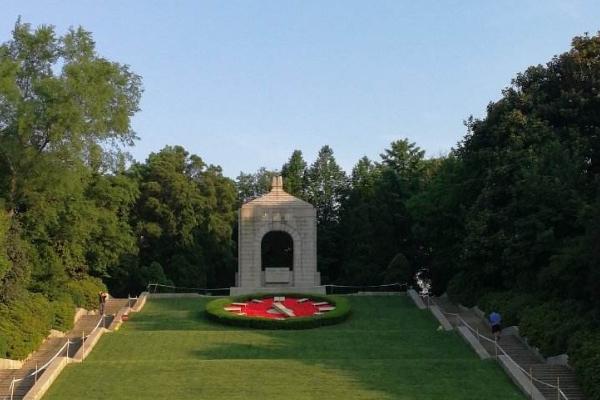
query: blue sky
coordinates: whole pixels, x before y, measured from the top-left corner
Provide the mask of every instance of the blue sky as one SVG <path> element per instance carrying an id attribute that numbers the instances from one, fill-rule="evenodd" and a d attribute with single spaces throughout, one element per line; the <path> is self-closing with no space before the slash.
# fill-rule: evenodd
<path id="1" fill-rule="evenodd" d="M 470 115 L 483 116 L 487 103 L 497 99 L 515 74 L 528 66 L 546 62 L 554 55 L 568 50 L 572 36 L 600 31 L 600 1 L 555 0 L 521 1 L 249 1 L 46 1 L 2 0 L 0 16 L 0 41 L 6 41 L 19 14 L 29 24 L 53 24 L 61 34 L 70 26 L 80 25 L 93 32 L 99 54 L 126 64 L 143 77 L 145 90 L 139 113 L 132 123 L 141 139 L 130 152 L 139 160 L 168 144 L 180 144 L 210 163 L 222 165 L 226 176 L 235 177 L 240 171 L 251 172 L 262 166 L 279 169 L 294 149 L 301 149 L 309 163 L 313 161 L 319 148 L 326 143 L 333 147 L 338 162 L 348 171 L 363 154 L 375 159 L 392 140 L 408 137 L 433 156 L 448 152 L 465 133 L 462 121 Z"/>

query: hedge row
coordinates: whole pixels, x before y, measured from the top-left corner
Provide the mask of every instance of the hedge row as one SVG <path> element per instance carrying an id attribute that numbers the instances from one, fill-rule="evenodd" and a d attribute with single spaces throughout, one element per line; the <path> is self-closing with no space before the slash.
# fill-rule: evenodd
<path id="1" fill-rule="evenodd" d="M 502 314 L 505 326 L 518 325 L 521 333 L 534 346 L 538 347 L 544 356 L 552 356 L 565 353 L 569 354 L 569 362 L 574 367 L 579 379 L 581 386 L 590 400 L 600 400 L 600 328 L 593 323 L 594 319 L 583 306 L 573 301 L 551 301 L 543 302 L 536 294 L 511 292 L 494 292 L 481 296 L 477 302 L 478 306 L 488 315 L 494 309 Z M 452 295 L 454 301 L 460 301 L 460 296 Z"/>
<path id="2" fill-rule="evenodd" d="M 17 298 L 7 304 L 0 304 L 0 358 L 6 358 L 20 360 L 25 358 L 32 352 L 39 347 L 51 329 L 66 331 L 70 330 L 73 326 L 75 307 L 82 307 L 90 309 L 96 308 L 98 291 L 105 289 L 100 280 L 92 278 L 79 281 L 71 281 L 66 284 L 62 293 L 50 299 L 39 293 L 24 292 Z"/>
<path id="3" fill-rule="evenodd" d="M 342 297 L 292 293 L 270 294 L 261 293 L 218 299 L 214 300 L 207 304 L 206 309 L 206 315 L 208 319 L 222 324 L 259 329 L 309 329 L 329 325 L 337 324 L 345 320 L 350 316 L 351 310 L 348 300 Z M 261 299 L 273 296 L 300 297 L 306 297 L 320 301 L 326 301 L 334 305 L 335 309 L 324 314 L 307 317 L 300 317 L 280 320 L 258 317 L 252 317 L 240 316 L 224 310 L 224 308 L 234 302 L 244 302 L 253 299 Z"/>

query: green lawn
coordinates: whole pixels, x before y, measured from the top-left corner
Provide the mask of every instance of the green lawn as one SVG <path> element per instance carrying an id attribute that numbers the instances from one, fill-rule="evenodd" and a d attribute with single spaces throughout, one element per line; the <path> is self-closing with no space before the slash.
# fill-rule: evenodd
<path id="1" fill-rule="evenodd" d="M 302 331 L 261 331 L 220 326 L 203 319 L 203 308 L 207 299 L 152 300 L 118 332 L 106 334 L 84 364 L 71 364 L 66 368 L 43 400 L 88 399 L 92 400 L 149 399 L 265 400 L 328 399 L 356 400 L 361 399 L 407 399 L 439 400 L 496 398 L 506 400 L 524 398 L 494 361 L 480 361 L 455 332 L 436 331 L 438 325 L 428 311 L 420 311 L 404 296 L 375 296 L 371 297 L 350 297 L 354 315 L 347 322 L 337 325 Z"/>

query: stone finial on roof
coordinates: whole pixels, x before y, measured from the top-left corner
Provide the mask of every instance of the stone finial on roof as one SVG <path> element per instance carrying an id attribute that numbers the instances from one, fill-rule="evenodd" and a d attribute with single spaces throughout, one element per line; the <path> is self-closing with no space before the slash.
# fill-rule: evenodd
<path id="1" fill-rule="evenodd" d="M 272 186 L 271 190 L 283 190 L 283 180 L 282 176 L 274 176 L 272 179 Z"/>

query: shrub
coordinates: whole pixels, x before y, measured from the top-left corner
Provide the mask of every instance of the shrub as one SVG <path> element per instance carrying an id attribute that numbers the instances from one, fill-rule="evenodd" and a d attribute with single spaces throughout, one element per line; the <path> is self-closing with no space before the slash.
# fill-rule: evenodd
<path id="1" fill-rule="evenodd" d="M 328 325 L 337 324 L 347 319 L 350 315 L 350 306 L 348 300 L 342 297 L 336 296 L 326 296 L 307 294 L 266 294 L 253 294 L 227 298 L 216 299 L 207 304 L 206 309 L 206 314 L 207 318 L 220 323 L 228 325 L 239 326 L 258 329 L 308 329 Z M 257 298 L 271 297 L 272 296 L 308 297 L 312 299 L 329 302 L 336 306 L 335 310 L 330 311 L 322 315 L 306 317 L 300 317 L 281 320 L 257 317 L 253 317 L 239 316 L 224 310 L 225 307 L 233 302 L 242 302 Z"/>
<path id="2" fill-rule="evenodd" d="M 483 293 L 483 289 L 477 284 L 477 280 L 473 279 L 465 273 L 461 271 L 452 278 L 448 284 L 447 293 L 450 299 L 454 302 L 470 307 L 475 306 Z"/>
<path id="3" fill-rule="evenodd" d="M 72 329 L 75 311 L 75 306 L 70 296 L 63 296 L 63 298 L 58 300 L 53 301 L 50 303 L 52 307 L 53 315 L 53 321 L 52 328 L 61 331 L 65 332 Z"/>
<path id="4" fill-rule="evenodd" d="M 506 326 L 520 325 L 521 316 L 525 308 L 529 306 L 533 306 L 539 304 L 539 302 L 534 295 L 509 291 L 503 292 L 491 292 L 483 296 L 478 300 L 478 305 L 487 315 L 493 311 L 497 311 L 502 315 L 503 323 Z"/>
<path id="5" fill-rule="evenodd" d="M 577 305 L 572 302 L 549 302 L 542 304 L 525 308 L 521 316 L 520 331 L 523 336 L 527 337 L 530 343 L 539 348 L 542 353 L 546 356 L 551 356 L 567 352 L 568 343 L 568 339 L 573 333 L 581 330 L 587 327 L 588 323 L 583 314 L 578 312 Z"/>
<path id="6" fill-rule="evenodd" d="M 2 358 L 6 357 L 7 352 L 8 348 L 8 342 L 7 337 L 2 333 L 4 332 L 0 331 L 0 358 Z"/>
<path id="7" fill-rule="evenodd" d="M 39 346 L 47 335 L 52 326 L 54 313 L 51 306 L 47 299 L 40 294 L 30 293 L 26 293 L 7 304 L 0 304 L 0 336 L 4 342 L 4 352 L 0 354 L 1 358 L 22 359 L 25 357 Z"/>
<path id="8" fill-rule="evenodd" d="M 84 308 L 89 310 L 98 308 L 98 292 L 107 290 L 105 286 L 99 278 L 87 277 L 80 280 L 72 280 L 67 283 L 66 288 L 76 306 Z"/>
<path id="9" fill-rule="evenodd" d="M 600 400 L 600 332 L 596 330 L 595 332 L 589 331 L 584 331 L 577 334 L 569 341 L 569 362 L 574 367 L 581 385 L 589 400 Z"/>

